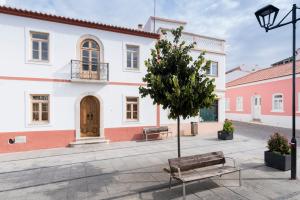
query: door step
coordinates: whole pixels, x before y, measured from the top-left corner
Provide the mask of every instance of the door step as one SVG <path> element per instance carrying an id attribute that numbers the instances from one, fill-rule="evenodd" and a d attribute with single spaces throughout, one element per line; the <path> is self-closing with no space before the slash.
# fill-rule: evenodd
<path id="1" fill-rule="evenodd" d="M 104 143 L 108 144 L 109 142 L 109 140 L 105 140 L 104 138 L 90 137 L 88 138 L 84 138 L 78 139 L 75 141 L 70 143 L 69 146 L 70 147 L 82 147 L 87 145 L 96 144 L 106 144 Z"/>
<path id="2" fill-rule="evenodd" d="M 257 123 L 261 123 L 261 119 L 253 119 L 252 122 Z"/>

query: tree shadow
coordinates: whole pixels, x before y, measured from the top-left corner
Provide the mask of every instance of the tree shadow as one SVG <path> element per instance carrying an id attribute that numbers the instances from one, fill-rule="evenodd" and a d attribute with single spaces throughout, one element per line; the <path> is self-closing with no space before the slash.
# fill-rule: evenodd
<path id="1" fill-rule="evenodd" d="M 27 199 L 51 199 L 55 200 L 74 199 L 105 199 L 109 197 L 107 186 L 117 181 L 118 171 L 113 170 L 113 167 L 108 165 L 102 166 L 99 162 L 85 163 L 70 165 L 66 165 L 57 167 L 52 167 L 40 169 L 38 173 L 36 169 L 32 174 L 29 174 L 24 177 L 17 177 L 14 179 L 11 178 L 7 179 L 7 184 L 12 187 L 1 190 L 0 193 L 5 193 L 10 197 L 14 199 L 23 199 L 25 194 Z"/>

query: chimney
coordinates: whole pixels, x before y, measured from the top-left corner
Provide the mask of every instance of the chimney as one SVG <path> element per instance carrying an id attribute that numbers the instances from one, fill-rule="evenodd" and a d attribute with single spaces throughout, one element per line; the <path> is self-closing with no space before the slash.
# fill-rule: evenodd
<path id="1" fill-rule="evenodd" d="M 143 24 L 138 24 L 138 28 L 139 30 L 143 30 Z"/>

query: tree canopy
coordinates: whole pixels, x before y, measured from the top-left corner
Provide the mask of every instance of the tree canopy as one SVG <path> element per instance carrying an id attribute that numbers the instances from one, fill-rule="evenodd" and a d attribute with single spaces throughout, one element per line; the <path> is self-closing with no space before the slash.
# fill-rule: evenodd
<path id="1" fill-rule="evenodd" d="M 167 32 L 163 31 L 163 37 L 156 42 L 155 49 L 151 49 L 151 57 L 146 60 L 145 64 L 147 68 L 147 73 L 143 79 L 147 86 L 138 88 L 142 97 L 149 95 L 152 99 L 154 104 L 160 104 L 165 109 L 170 109 L 168 118 L 177 119 L 180 115 L 184 119 L 198 115 L 200 108 L 209 107 L 214 102 L 215 98 L 214 89 L 215 91 L 214 79 L 207 76 L 205 72 L 210 68 L 211 62 L 206 60 L 204 57 L 204 52 L 200 53 L 196 59 L 193 59 L 191 52 L 196 43 L 188 44 L 184 41 L 181 40 L 181 38 L 183 27 L 180 27 L 172 31 L 171 29 L 172 39 L 168 40 Z"/>

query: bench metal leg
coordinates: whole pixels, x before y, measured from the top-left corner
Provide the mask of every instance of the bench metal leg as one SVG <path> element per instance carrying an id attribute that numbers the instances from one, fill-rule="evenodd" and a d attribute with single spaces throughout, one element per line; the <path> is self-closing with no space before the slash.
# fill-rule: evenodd
<path id="1" fill-rule="evenodd" d="M 241 170 L 239 170 L 239 186 L 242 186 L 242 179 L 240 178 L 242 178 L 241 174 Z"/>
<path id="2" fill-rule="evenodd" d="M 148 139 L 148 135 L 146 133 L 145 137 L 146 135 L 146 142 Z"/>
<path id="3" fill-rule="evenodd" d="M 171 175 L 170 174 L 169 185 L 169 189 L 171 189 L 172 179 Z"/>
<path id="4" fill-rule="evenodd" d="M 186 192 L 185 183 L 183 181 L 183 200 L 186 200 Z"/>

